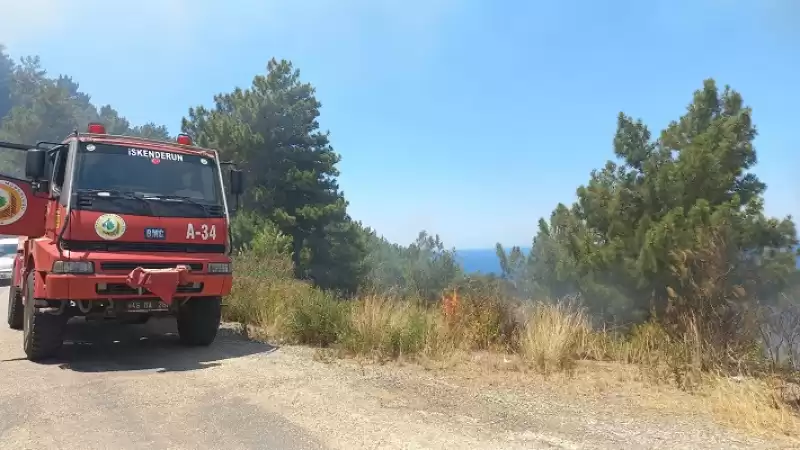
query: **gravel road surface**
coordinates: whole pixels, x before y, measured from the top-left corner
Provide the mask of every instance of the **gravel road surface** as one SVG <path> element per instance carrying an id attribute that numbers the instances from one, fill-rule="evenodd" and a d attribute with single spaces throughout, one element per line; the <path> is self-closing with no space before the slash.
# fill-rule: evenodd
<path id="1" fill-rule="evenodd" d="M 23 357 L 21 332 L 8 329 L 4 321 L 0 330 L 0 449 L 318 449 L 494 449 L 739 448 L 790 448 L 785 444 L 740 435 L 720 427 L 701 414 L 677 414 L 648 407 L 636 393 L 599 395 L 597 385 L 586 391 L 539 381 L 519 373 L 508 375 L 491 370 L 429 370 L 413 365 L 362 365 L 354 361 L 326 359 L 321 351 L 300 347 L 277 348 L 245 340 L 226 328 L 210 348 L 184 348 L 177 343 L 174 321 L 162 320 L 143 325 L 71 324 L 65 346 L 56 361 L 32 364 Z M 5 320 L 7 287 L 0 289 L 2 316 Z"/>

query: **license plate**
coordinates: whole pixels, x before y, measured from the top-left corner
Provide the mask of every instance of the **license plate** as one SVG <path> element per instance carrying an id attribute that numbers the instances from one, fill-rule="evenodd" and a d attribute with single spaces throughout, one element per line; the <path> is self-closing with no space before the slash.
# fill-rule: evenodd
<path id="1" fill-rule="evenodd" d="M 135 300 L 133 301 L 129 301 L 124 303 L 123 309 L 128 312 L 141 312 L 164 311 L 169 311 L 169 306 L 163 302 L 158 300 Z"/>

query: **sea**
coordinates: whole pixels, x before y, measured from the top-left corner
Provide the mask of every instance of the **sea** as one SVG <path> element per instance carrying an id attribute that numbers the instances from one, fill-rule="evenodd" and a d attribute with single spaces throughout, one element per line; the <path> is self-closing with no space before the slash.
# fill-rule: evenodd
<path id="1" fill-rule="evenodd" d="M 502 272 L 495 248 L 488 249 L 470 249 L 456 250 L 456 258 L 461 265 L 465 272 L 469 273 L 486 275 L 491 274 L 499 275 Z M 526 255 L 529 252 L 530 248 L 521 248 Z M 506 253 L 510 252 L 510 248 L 506 248 Z"/>

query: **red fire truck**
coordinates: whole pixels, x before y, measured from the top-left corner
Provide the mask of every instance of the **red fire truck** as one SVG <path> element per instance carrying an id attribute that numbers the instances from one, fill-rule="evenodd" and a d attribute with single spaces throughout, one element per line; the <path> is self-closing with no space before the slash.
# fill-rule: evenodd
<path id="1" fill-rule="evenodd" d="M 180 340 L 187 345 L 209 345 L 214 341 L 220 322 L 222 298 L 230 292 L 232 286 L 229 198 L 237 203 L 243 188 L 242 172 L 219 159 L 218 151 L 195 147 L 188 135 L 179 135 L 175 143 L 106 134 L 102 124 L 90 124 L 86 133 L 75 132 L 60 143 L 40 143 L 34 146 L 0 142 L 0 234 L 20 236 L 8 298 L 8 323 L 11 328 L 23 330 L 24 351 L 30 361 L 54 356 L 62 346 L 67 320 L 80 315 L 87 320 L 114 320 L 124 323 L 145 323 L 151 316 L 176 316 Z"/>

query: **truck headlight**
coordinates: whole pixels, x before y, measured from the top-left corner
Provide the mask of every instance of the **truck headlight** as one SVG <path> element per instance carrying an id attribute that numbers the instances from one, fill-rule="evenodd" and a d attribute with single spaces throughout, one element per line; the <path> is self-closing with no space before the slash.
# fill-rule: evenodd
<path id="1" fill-rule="evenodd" d="M 52 272 L 59 274 L 90 274 L 94 273 L 94 264 L 90 261 L 55 261 L 53 264 Z"/>
<path id="2" fill-rule="evenodd" d="M 210 273 L 225 274 L 229 274 L 233 271 L 230 263 L 208 263 L 208 272 Z"/>

